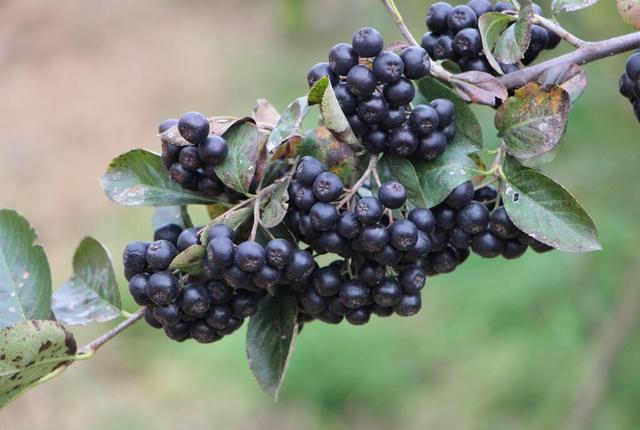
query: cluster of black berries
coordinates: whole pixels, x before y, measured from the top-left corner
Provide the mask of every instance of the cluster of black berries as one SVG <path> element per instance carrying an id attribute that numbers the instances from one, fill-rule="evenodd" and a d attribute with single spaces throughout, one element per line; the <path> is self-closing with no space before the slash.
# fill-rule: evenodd
<path id="1" fill-rule="evenodd" d="M 144 318 L 152 327 L 163 328 L 169 338 L 181 342 L 191 337 L 200 343 L 210 343 L 216 341 L 238 329 L 243 323 L 244 319 L 255 313 L 263 292 L 232 288 L 207 265 L 203 274 L 198 276 L 183 275 L 169 271 L 169 266 L 178 253 L 192 245 L 200 243 L 199 233 L 201 229 L 191 228 L 183 230 L 179 225 L 169 224 L 155 231 L 153 242 L 132 242 L 126 248 L 123 255 L 125 275 L 129 282 L 129 290 L 136 303 L 146 307 Z M 211 231 L 228 235 L 233 232 L 228 228 L 217 227 Z"/>
<path id="2" fill-rule="evenodd" d="M 407 47 L 398 55 L 390 51 L 383 51 L 384 41 L 379 31 L 366 26 L 354 34 L 352 44 L 340 43 L 331 48 L 328 63 L 319 63 L 312 67 L 307 76 L 310 87 L 323 76 L 328 76 L 342 110 L 347 117 L 352 129 L 369 152 L 376 154 L 388 152 L 404 157 L 414 156 L 419 159 L 428 161 L 436 158 L 444 152 L 446 145 L 454 139 L 456 131 L 453 121 L 454 105 L 447 99 L 434 99 L 431 103 L 410 107 L 415 95 L 415 88 L 411 80 L 417 80 L 427 75 L 431 66 L 425 49 L 415 46 Z"/>
<path id="3" fill-rule="evenodd" d="M 630 56 L 626 63 L 625 73 L 621 77 L 619 83 L 619 92 L 631 102 L 635 116 L 640 122 L 640 50 Z"/>
<path id="4" fill-rule="evenodd" d="M 339 177 L 327 171 L 320 161 L 312 157 L 305 157 L 300 161 L 289 189 L 290 205 L 286 221 L 289 227 L 298 239 L 308 244 L 316 254 L 332 253 L 349 260 L 348 265 L 343 259 L 315 271 L 310 283 L 295 285 L 301 312 L 305 315 L 305 320 L 316 318 L 326 322 L 337 323 L 345 317 L 351 324 L 363 324 L 368 321 L 372 312 L 386 317 L 394 313 L 404 316 L 414 315 L 421 309 L 420 291 L 426 282 L 426 274 L 424 269 L 416 265 L 429 252 L 429 239 L 425 230 L 434 226 L 427 209 L 415 209 L 405 218 L 393 220 L 391 210 L 398 210 L 404 206 L 407 198 L 404 186 L 396 181 L 386 182 L 379 187 L 377 198 L 371 195 L 359 198 L 352 210 L 337 202 L 343 193 L 343 185 Z"/>
<path id="5" fill-rule="evenodd" d="M 228 156 L 228 145 L 222 137 L 210 133 L 210 124 L 208 119 L 199 112 L 187 112 L 179 120 L 173 119 L 166 120 L 159 125 L 159 132 L 162 136 L 162 157 L 165 165 L 169 171 L 171 179 L 187 190 L 196 191 L 209 196 L 217 196 L 225 194 L 231 197 L 238 197 L 236 192 L 228 188 L 217 176 L 214 170 L 215 165 L 221 162 Z M 180 137 L 186 141 L 188 145 L 177 145 L 172 142 L 174 136 L 165 136 L 165 132 L 172 129 L 179 133 Z"/>
<path id="6" fill-rule="evenodd" d="M 430 31 L 424 34 L 421 45 L 428 53 L 430 57 L 436 60 L 450 60 L 456 62 L 462 71 L 478 71 L 496 74 L 483 53 L 482 41 L 478 26 L 478 18 L 485 13 L 493 12 L 516 11 L 515 7 L 509 2 L 499 1 L 493 6 L 489 0 L 469 0 L 467 5 L 452 6 L 445 2 L 438 2 L 432 5 L 428 11 L 426 18 L 426 25 Z M 532 63 L 543 50 L 555 48 L 561 40 L 559 36 L 538 25 L 533 25 L 530 44 L 522 60 L 525 65 Z M 517 64 L 501 64 L 504 73 L 508 73 L 518 70 Z M 534 14 L 542 15 L 542 8 L 534 3 Z"/>
<path id="7" fill-rule="evenodd" d="M 430 242 L 430 250 L 426 258 L 421 262 L 428 275 L 432 275 L 452 272 L 469 257 L 470 250 L 484 258 L 494 258 L 501 255 L 507 259 L 516 259 L 523 255 L 530 246 L 535 252 L 545 252 L 554 249 L 520 231 L 509 218 L 502 204 L 493 210 L 498 194 L 494 188 L 487 186 L 474 190 L 473 184 L 469 181 L 455 188 L 443 203 L 433 208 L 431 212 L 434 220 L 432 229 L 429 236 Z"/>

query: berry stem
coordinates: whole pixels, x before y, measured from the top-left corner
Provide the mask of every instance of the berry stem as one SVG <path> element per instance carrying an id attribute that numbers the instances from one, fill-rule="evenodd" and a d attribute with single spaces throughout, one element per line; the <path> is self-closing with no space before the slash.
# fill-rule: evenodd
<path id="1" fill-rule="evenodd" d="M 80 349 L 80 353 L 82 357 L 90 358 L 100 347 L 132 325 L 144 316 L 145 309 L 141 308 L 130 316 L 129 318 L 119 324 L 111 330 L 91 342 Z"/>
<path id="2" fill-rule="evenodd" d="M 256 237 L 258 228 L 261 223 L 260 214 L 260 197 L 261 193 L 259 193 L 255 199 L 254 203 L 253 212 L 253 216 L 254 218 L 249 240 L 254 241 Z"/>
<path id="3" fill-rule="evenodd" d="M 572 64 L 583 65 L 601 59 L 626 52 L 640 47 L 640 32 L 632 33 L 596 42 L 586 42 L 579 48 L 572 52 L 521 70 L 504 75 L 498 79 L 507 89 L 511 89 L 523 86 L 535 80 L 546 70 L 555 66 Z"/>
<path id="4" fill-rule="evenodd" d="M 537 24 L 546 29 L 554 33 L 573 46 L 577 48 L 583 47 L 587 42 L 579 38 L 571 33 L 555 22 L 538 15 L 534 15 L 533 22 L 535 24 Z"/>
<path id="5" fill-rule="evenodd" d="M 345 195 L 342 200 L 340 200 L 336 206 L 337 209 L 339 209 L 349 202 L 352 198 L 370 177 L 372 173 L 376 168 L 379 159 L 379 155 L 377 154 L 374 155 L 372 154 L 367 168 L 361 177 Z"/>

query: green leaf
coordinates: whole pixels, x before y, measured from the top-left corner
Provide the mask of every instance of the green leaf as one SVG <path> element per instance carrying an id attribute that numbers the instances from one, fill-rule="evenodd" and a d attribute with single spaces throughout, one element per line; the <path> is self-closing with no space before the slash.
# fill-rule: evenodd
<path id="1" fill-rule="evenodd" d="M 459 97 L 467 102 L 480 104 L 495 107 L 508 98 L 508 92 L 505 86 L 497 79 L 488 73 L 476 71 L 470 71 L 453 75 L 450 81 Z"/>
<path id="2" fill-rule="evenodd" d="M 51 321 L 25 320 L 16 325 L 0 330 L 0 409 L 4 408 L 11 401 L 30 388 L 38 384 L 41 379 L 74 358 L 77 348 L 74 338 L 59 322 Z"/>
<path id="3" fill-rule="evenodd" d="M 455 188 L 466 181 L 470 180 L 475 174 L 474 170 L 478 167 L 464 152 L 454 146 L 449 146 L 442 156 L 435 160 L 426 162 L 422 161 L 411 161 L 419 178 L 422 191 L 430 208 L 442 202 L 450 193 Z"/>
<path id="4" fill-rule="evenodd" d="M 256 172 L 256 164 L 258 159 L 260 147 L 260 135 L 254 121 L 250 118 L 246 118 L 235 122 L 231 127 L 229 127 L 222 136 L 226 141 L 229 147 L 229 152 L 226 158 L 214 168 L 216 174 L 224 184 L 241 193 L 248 194 L 251 182 Z"/>
<path id="5" fill-rule="evenodd" d="M 73 275 L 63 286 L 54 293 L 52 309 L 57 320 L 67 324 L 76 325 L 84 325 L 93 322 L 105 322 L 118 317 L 122 308 L 120 295 L 111 257 L 108 252 L 101 243 L 91 237 L 87 237 L 78 245 L 73 258 Z"/>
<path id="6" fill-rule="evenodd" d="M 296 317 L 297 313 L 296 299 L 291 295 L 281 293 L 275 296 L 266 296 L 261 300 L 257 313 L 251 317 L 248 325 L 246 347 L 250 367 L 260 387 L 276 400 L 285 375 L 290 358 L 293 351 L 297 329 Z"/>
<path id="7" fill-rule="evenodd" d="M 34 244 L 37 234 L 26 219 L 13 210 L 3 209 L 0 213 L 0 328 L 6 327 L 28 319 L 50 319 L 51 296 L 51 274 L 49 264 L 43 246 Z"/>
<path id="8" fill-rule="evenodd" d="M 553 0 L 551 6 L 553 16 L 563 12 L 570 12 L 575 11 L 586 8 L 592 6 L 596 4 L 598 0 Z M 633 2 L 637 2 L 637 0 L 632 0 Z M 620 0 L 617 1 L 620 3 Z"/>
<path id="9" fill-rule="evenodd" d="M 308 112 L 308 104 L 307 97 L 300 97 L 292 102 L 288 107 L 279 120 L 276 126 L 270 133 L 266 146 L 268 154 L 272 154 L 280 145 L 299 133 L 302 123 Z"/>
<path id="10" fill-rule="evenodd" d="M 323 121 L 326 127 L 338 141 L 351 145 L 360 145 L 349 124 L 347 119 L 342 110 L 327 77 L 323 77 L 312 88 L 309 94 L 308 99 L 310 104 L 316 103 L 320 102 L 320 109 Z M 323 94 L 320 100 L 319 94 Z"/>
<path id="11" fill-rule="evenodd" d="M 507 145 L 509 154 L 521 160 L 529 159 L 554 149 L 560 141 L 565 131 L 571 103 L 568 93 L 559 86 L 548 86 L 542 87 L 537 83 L 530 83 L 515 91 L 515 96 L 510 98 L 497 110 L 495 118 L 495 125 L 500 137 L 504 139 Z"/>
<path id="12" fill-rule="evenodd" d="M 192 223 L 186 206 L 169 206 L 156 208 L 153 215 L 152 224 L 154 231 L 168 224 L 176 224 L 183 228 L 188 228 L 192 226 Z M 226 208 L 226 205 L 215 204 L 221 206 Z"/>
<path id="13" fill-rule="evenodd" d="M 475 115 L 467 103 L 458 96 L 455 91 L 437 79 L 431 76 L 428 76 L 419 81 L 418 87 L 422 95 L 429 101 L 438 98 L 444 98 L 453 102 L 455 109 L 454 123 L 456 128 L 456 135 L 453 144 L 458 145 L 464 145 L 477 149 L 483 147 L 482 134 L 481 127 Z"/>
<path id="14" fill-rule="evenodd" d="M 406 158 L 390 154 L 387 154 L 379 160 L 377 168 L 383 182 L 394 180 L 400 182 L 406 189 L 408 202 L 415 207 L 427 207 L 428 203 L 421 186 L 420 180 L 412 163 Z"/>
<path id="15" fill-rule="evenodd" d="M 290 177 L 286 177 L 282 182 L 278 183 L 270 194 L 264 198 L 267 202 L 267 203 L 262 212 L 261 221 L 262 225 L 266 228 L 271 228 L 281 223 L 285 216 L 289 205 L 288 202 L 289 197 L 288 194 L 288 188 L 290 180 Z"/>
<path id="16" fill-rule="evenodd" d="M 205 247 L 208 242 L 208 231 L 213 225 L 220 224 L 225 224 L 233 229 L 237 229 L 241 225 L 253 214 L 253 209 L 250 205 L 249 207 L 243 207 L 232 211 L 228 211 L 207 223 L 201 234 L 201 242 Z"/>
<path id="17" fill-rule="evenodd" d="M 196 244 L 190 246 L 175 257 L 168 268 L 171 270 L 178 270 L 193 275 L 198 275 L 202 273 L 204 261 L 207 252 L 205 246 Z"/>
<path id="18" fill-rule="evenodd" d="M 504 169 L 507 181 L 502 197 L 505 208 L 509 216 L 516 226 L 526 233 L 538 240 L 557 249 L 570 252 L 588 252 L 602 249 L 598 239 L 597 229 L 593 221 L 571 194 L 558 184 L 538 171 L 521 165 L 518 161 L 511 157 L 507 157 Z"/>
<path id="19" fill-rule="evenodd" d="M 512 64 L 517 62 L 524 57 L 525 52 L 529 46 L 531 38 L 532 20 L 534 15 L 531 0 L 523 0 L 519 10 L 516 22 L 505 30 L 496 42 L 493 52 L 497 60 L 507 64 Z"/>
<path id="20" fill-rule="evenodd" d="M 494 57 L 493 52 L 496 45 L 501 36 L 509 26 L 516 18 L 512 16 L 496 12 L 482 14 L 478 20 L 478 27 L 481 35 L 484 53 L 491 66 L 500 73 L 503 72 L 498 62 Z"/>
<path id="21" fill-rule="evenodd" d="M 574 103 L 584 91 L 587 85 L 587 78 L 583 68 L 575 64 L 563 64 L 559 65 L 553 66 L 544 71 L 542 75 L 538 78 L 538 82 L 543 86 L 550 85 L 557 85 L 564 89 L 569 95 L 571 103 Z"/>
<path id="22" fill-rule="evenodd" d="M 128 152 L 114 159 L 101 179 L 102 188 L 106 196 L 115 203 L 126 206 L 167 206 L 189 204 L 202 204 L 215 203 L 216 200 L 196 193 L 185 190 L 178 184 L 171 180 L 160 156 L 145 150 L 137 149 Z"/>
<path id="23" fill-rule="evenodd" d="M 633 26 L 636 30 L 640 29 L 640 2 L 637 0 L 617 0 L 617 9 L 619 14 L 623 21 Z"/>
<path id="24" fill-rule="evenodd" d="M 353 147 L 345 143 L 338 141 L 325 127 L 320 127 L 307 133 L 305 140 L 301 142 L 297 149 L 297 153 L 301 157 L 308 155 L 315 157 L 326 165 L 328 170 L 340 177 L 347 185 L 356 171 L 355 163 L 356 159 Z"/>

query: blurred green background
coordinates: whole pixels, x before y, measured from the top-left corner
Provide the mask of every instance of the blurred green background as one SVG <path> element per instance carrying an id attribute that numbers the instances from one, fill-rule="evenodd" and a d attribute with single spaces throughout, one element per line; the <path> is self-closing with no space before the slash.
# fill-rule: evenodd
<path id="1" fill-rule="evenodd" d="M 546 171 L 575 194 L 599 225 L 604 252 L 582 255 L 554 253 L 527 256 L 515 262 L 483 261 L 474 257 L 456 273 L 432 279 L 423 296 L 424 308 L 416 318 L 375 319 L 365 327 L 308 325 L 300 336 L 279 403 L 275 404 L 255 385 L 245 359 L 242 333 L 210 346 L 174 343 L 142 323 L 108 344 L 93 361 L 75 364 L 61 377 L 28 393 L 0 414 L 2 429 L 227 429 L 399 429 L 640 429 L 640 333 L 638 329 L 640 262 L 638 253 L 640 201 L 638 127 L 628 102 L 616 93 L 625 55 L 586 66 L 591 84 L 572 112 L 566 139 Z M 117 262 L 127 241 L 151 238 L 151 210 L 114 207 L 102 194 L 98 180 L 111 158 L 136 146 L 158 151 L 156 128 L 159 121 L 195 109 L 211 115 L 245 115 L 262 96 L 281 109 L 306 91 L 305 75 L 311 64 L 325 60 L 329 46 L 350 39 L 352 31 L 366 24 L 379 27 L 389 42 L 400 38 L 378 0 L 269 1 L 111 0 L 107 2 L 70 0 L 3 0 L 0 5 L 0 197 L 0 206 L 14 208 L 34 222 L 50 257 L 57 286 L 69 275 L 72 252 L 83 236 L 92 235 L 109 245 Z M 583 38 L 597 40 L 632 30 L 617 17 L 613 0 L 605 0 L 588 10 L 560 17 L 562 24 Z M 413 33 L 421 37 L 428 1 L 397 0 Z M 479 108 L 488 145 L 495 145 L 491 109 Z M 82 343 L 108 328 L 104 326 L 75 329 Z M 135 309 L 122 283 L 128 310 Z M 551 1 L 540 2 L 547 12 Z"/>

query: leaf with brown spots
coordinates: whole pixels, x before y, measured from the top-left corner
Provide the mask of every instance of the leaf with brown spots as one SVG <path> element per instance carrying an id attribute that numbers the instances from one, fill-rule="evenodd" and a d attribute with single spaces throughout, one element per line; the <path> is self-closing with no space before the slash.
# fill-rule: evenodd
<path id="1" fill-rule="evenodd" d="M 10 402 L 24 392 L 36 385 L 44 377 L 48 375 L 59 367 L 73 360 L 77 350 L 75 339 L 59 322 L 27 320 L 13 326 L 0 330 L 0 409 L 4 408 Z"/>
<path id="2" fill-rule="evenodd" d="M 277 110 L 268 100 L 264 99 L 258 99 L 252 111 L 252 118 L 257 122 L 272 124 L 276 124 L 280 120 L 280 115 Z"/>
<path id="3" fill-rule="evenodd" d="M 529 159 L 552 150 L 558 145 L 565 131 L 571 103 L 569 95 L 564 89 L 556 85 L 541 86 L 537 83 L 530 83 L 516 91 L 514 97 L 510 97 L 496 112 L 495 125 L 500 137 L 506 142 L 509 154 L 521 160 Z"/>
<path id="4" fill-rule="evenodd" d="M 476 71 L 471 71 L 453 75 L 450 81 L 457 93 L 464 101 L 491 106 L 496 106 L 508 98 L 508 92 L 506 88 L 498 79 L 487 73 Z"/>
<path id="5" fill-rule="evenodd" d="M 50 319 L 51 295 L 51 272 L 45 251 L 41 245 L 35 244 L 38 235 L 26 219 L 13 210 L 3 209 L 0 213 L 0 328 L 6 327 L 28 319 Z"/>
<path id="6" fill-rule="evenodd" d="M 270 134 L 266 146 L 269 157 L 273 155 L 279 147 L 293 137 L 299 134 L 302 123 L 308 112 L 308 104 L 307 97 L 300 97 L 291 103 L 280 118 L 275 127 Z"/>
<path id="7" fill-rule="evenodd" d="M 523 166 L 515 159 L 511 157 L 507 157 L 504 167 L 504 171 L 507 181 L 501 196 L 505 208 L 510 218 L 518 228 L 539 241 L 560 250 L 571 252 L 589 252 L 603 249 L 598 240 L 598 233 L 594 223 L 588 214 L 568 191 L 548 177 L 533 169 Z"/>
<path id="8" fill-rule="evenodd" d="M 584 91 L 587 85 L 587 77 L 582 67 L 575 64 L 563 64 L 550 67 L 538 78 L 538 82 L 543 86 L 550 85 L 558 85 L 566 91 L 569 95 L 571 102 L 574 103 Z"/>
<path id="9" fill-rule="evenodd" d="M 324 163 L 331 172 L 337 175 L 347 184 L 349 184 L 355 171 L 356 157 L 352 146 L 339 141 L 324 127 L 320 127 L 308 133 L 304 141 L 299 144 L 297 148 L 297 152 L 300 157 L 309 155 L 314 157 Z"/>

